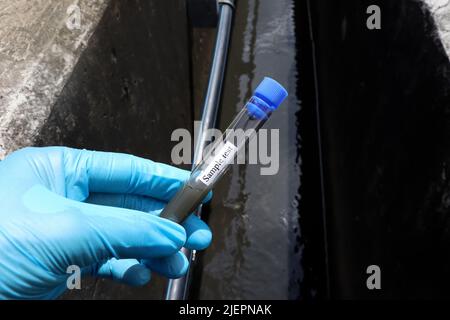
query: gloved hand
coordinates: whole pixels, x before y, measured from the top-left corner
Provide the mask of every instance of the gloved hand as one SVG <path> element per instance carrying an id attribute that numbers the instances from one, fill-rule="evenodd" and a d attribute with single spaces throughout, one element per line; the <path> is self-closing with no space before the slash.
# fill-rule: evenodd
<path id="1" fill-rule="evenodd" d="M 67 289 L 66 281 L 71 274 L 66 268 L 73 265 L 80 267 L 83 275 L 107 277 L 132 285 L 143 285 L 150 280 L 150 270 L 172 278 L 179 277 L 186 273 L 188 266 L 187 258 L 179 251 L 182 246 L 197 250 L 205 249 L 211 241 L 211 233 L 207 225 L 194 215 L 190 216 L 182 226 L 157 216 L 167 202 L 188 177 L 190 172 L 129 155 L 72 149 L 61 147 L 26 148 L 13 153 L 0 163 L 0 297 L 18 299 L 42 299 L 55 298 Z"/>

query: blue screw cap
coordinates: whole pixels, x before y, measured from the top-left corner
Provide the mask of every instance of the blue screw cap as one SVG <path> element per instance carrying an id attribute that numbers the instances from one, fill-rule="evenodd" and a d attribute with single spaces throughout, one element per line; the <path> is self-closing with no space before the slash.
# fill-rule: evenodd
<path id="1" fill-rule="evenodd" d="M 288 95 L 288 93 L 284 87 L 276 81 L 269 77 L 265 77 L 255 90 L 253 95 L 263 100 L 271 106 L 274 110 L 278 108 Z"/>
<path id="2" fill-rule="evenodd" d="M 257 119 L 267 119 L 274 110 L 276 110 L 288 95 L 288 93 L 283 86 L 276 81 L 268 77 L 265 77 L 255 90 L 253 96 L 249 102 L 246 106 L 249 116 L 253 117 Z"/>

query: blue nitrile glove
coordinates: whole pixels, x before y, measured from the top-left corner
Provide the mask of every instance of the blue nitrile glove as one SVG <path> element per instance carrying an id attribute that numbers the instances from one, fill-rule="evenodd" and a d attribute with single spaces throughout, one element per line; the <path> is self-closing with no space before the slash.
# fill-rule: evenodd
<path id="1" fill-rule="evenodd" d="M 111 278 L 132 285 L 142 285 L 150 281 L 150 270 L 172 278 L 180 277 L 188 270 L 187 258 L 179 251 L 182 246 L 192 249 L 201 250 L 208 246 L 211 240 L 211 233 L 207 225 L 193 215 L 182 226 L 157 216 L 166 203 L 174 194 L 188 176 L 190 172 L 129 155 L 72 149 L 61 147 L 26 148 L 13 153 L 0 163 L 0 298 L 26 299 L 55 298 L 66 290 L 69 266 L 80 266 L 82 274 Z"/>

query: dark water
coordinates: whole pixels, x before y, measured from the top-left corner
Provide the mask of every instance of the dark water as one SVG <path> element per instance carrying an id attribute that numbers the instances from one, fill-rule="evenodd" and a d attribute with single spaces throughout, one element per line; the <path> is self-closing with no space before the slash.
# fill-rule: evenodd
<path id="1" fill-rule="evenodd" d="M 320 103 L 326 198 L 330 285 L 333 297 L 349 299 L 448 298 L 450 278 L 449 164 L 450 158 L 450 61 L 436 33 L 436 18 L 421 1 L 399 0 L 380 0 L 375 3 L 382 8 L 382 28 L 374 32 L 366 27 L 366 8 L 375 1 L 367 0 L 315 0 L 311 2 L 316 43 L 317 71 L 317 89 Z M 381 290 L 368 290 L 366 268 L 375 264 L 381 268 Z"/>
<path id="2" fill-rule="evenodd" d="M 290 94 L 289 98 L 272 116 L 264 128 L 279 129 L 279 172 L 271 176 L 260 175 L 260 165 L 234 165 L 228 174 L 215 189 L 208 220 L 214 235 L 214 241 L 210 248 L 200 257 L 202 269 L 196 280 L 199 299 L 285 299 L 298 297 L 303 274 L 301 266 L 302 247 L 300 243 L 300 230 L 298 213 L 300 180 L 301 174 L 298 153 L 299 144 L 297 114 L 300 109 L 300 102 L 296 96 L 297 82 L 296 42 L 294 16 L 294 1 L 290 0 L 239 1 L 235 19 L 220 116 L 220 128 L 224 130 L 264 76 L 270 76 L 284 85 Z"/>

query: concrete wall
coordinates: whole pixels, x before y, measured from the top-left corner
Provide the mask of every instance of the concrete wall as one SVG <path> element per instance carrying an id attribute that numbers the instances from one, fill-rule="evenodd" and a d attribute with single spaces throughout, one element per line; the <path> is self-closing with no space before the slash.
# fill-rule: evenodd
<path id="1" fill-rule="evenodd" d="M 0 3 L 0 85 L 0 158 L 4 157 L 7 153 L 24 146 L 32 144 L 37 132 L 50 113 L 59 93 L 69 77 L 78 59 L 84 50 L 88 40 L 94 31 L 98 22 L 102 16 L 108 1 L 72 1 L 68 0 L 60 1 L 34 1 L 21 0 L 17 1 L 4 1 Z M 72 25 L 69 20 L 72 11 L 68 8 L 76 8 L 82 19 L 80 25 Z"/>

